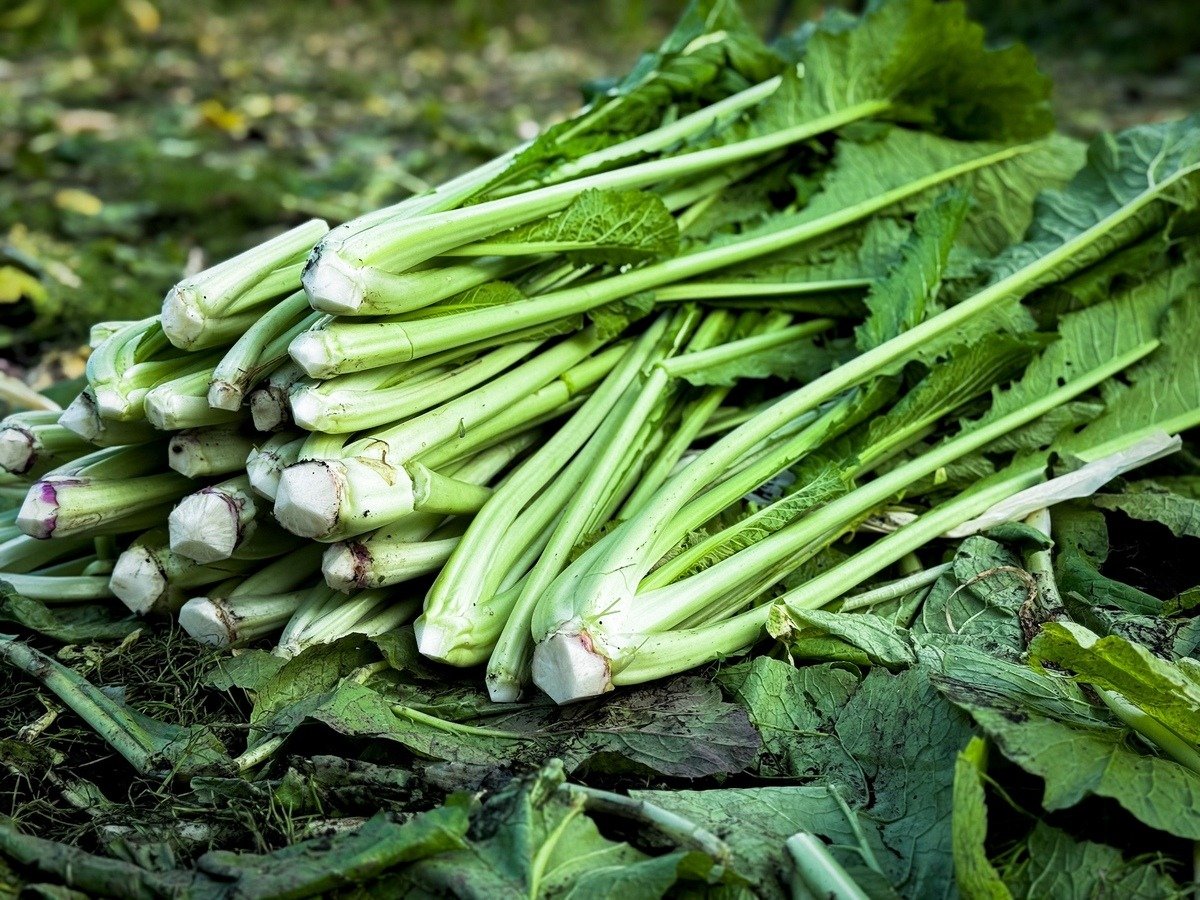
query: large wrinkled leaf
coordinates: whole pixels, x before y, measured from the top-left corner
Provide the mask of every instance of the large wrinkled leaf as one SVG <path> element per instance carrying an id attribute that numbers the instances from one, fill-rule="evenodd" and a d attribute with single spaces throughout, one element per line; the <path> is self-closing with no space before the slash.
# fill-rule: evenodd
<path id="1" fill-rule="evenodd" d="M 1099 136 L 1089 145 L 1087 164 L 1063 191 L 1049 190 L 1038 199 L 1032 225 L 1024 241 L 1003 252 L 992 267 L 996 280 L 1031 266 L 1069 243 L 1073 250 L 1067 257 L 1040 267 L 1033 279 L 1034 286 L 1050 284 L 1082 270 L 1161 227 L 1175 210 L 1193 209 L 1200 198 L 1200 117 L 1193 116 L 1176 121 L 1135 127 L 1116 134 Z"/>
<path id="2" fill-rule="evenodd" d="M 423 860 L 405 872 L 402 881 L 429 895 L 485 899 L 505 897 L 610 897 L 619 886 L 637 887 L 640 896 L 651 898 L 662 896 L 676 881 L 681 873 L 703 871 L 704 864 L 697 854 L 679 851 L 654 859 L 623 843 L 612 842 L 601 835 L 592 820 L 583 813 L 583 797 L 558 790 L 563 781 L 562 766 L 552 765 L 535 775 L 514 783 L 490 798 L 474 819 L 470 843 L 462 849 Z"/>
<path id="3" fill-rule="evenodd" d="M 491 252 L 560 253 L 581 263 L 607 264 L 617 266 L 632 264 L 673 254 L 678 246 L 678 228 L 670 212 L 656 195 L 641 191 L 588 190 L 583 192 L 565 209 L 548 217 L 494 236 L 486 242 Z"/>
<path id="4" fill-rule="evenodd" d="M 1079 841 L 1063 831 L 1039 822 L 1015 858 L 1003 871 L 1004 883 L 1016 897 L 1051 897 L 1063 900 L 1088 900 L 1099 897 L 1118 897 L 1133 900 L 1152 900 L 1179 895 L 1180 887 L 1158 868 L 1145 862 L 1127 862 L 1117 848 L 1089 841 Z"/>
<path id="5" fill-rule="evenodd" d="M 1118 693 L 1192 744 L 1200 743 L 1200 664 L 1185 660 L 1175 664 L 1156 656 L 1146 648 L 1117 635 L 1099 637 L 1084 627 L 1069 623 L 1047 623 L 1030 646 L 1031 660 L 1037 663 L 1052 663 L 1075 674 L 1077 680 Z"/>
<path id="6" fill-rule="evenodd" d="M 279 668 L 267 679 L 257 683 L 255 703 L 250 716 L 251 731 L 248 743 L 252 747 L 266 737 L 287 735 L 320 703 L 324 696 L 355 670 L 378 659 L 379 653 L 368 640 L 360 635 L 352 635 L 332 643 L 311 646 Z"/>
<path id="7" fill-rule="evenodd" d="M 882 344 L 940 311 L 937 298 L 945 266 L 967 210 L 968 198 L 964 193 L 949 193 L 918 213 L 912 236 L 902 249 L 900 262 L 885 278 L 875 284 L 866 298 L 867 318 L 855 331 L 856 345 L 861 352 Z"/>
<path id="8" fill-rule="evenodd" d="M 804 78 L 760 113 L 759 129 L 778 129 L 783 123 L 830 114 L 859 103 L 884 100 L 890 105 L 884 115 L 918 123 L 963 139 L 1023 139 L 1047 133 L 1053 124 L 1048 105 L 1049 80 L 1038 72 L 1032 54 L 1018 46 L 995 51 L 985 50 L 983 29 L 967 20 L 964 7 L 925 0 L 898 0 L 877 6 L 856 27 L 818 30 L 806 43 Z"/>
<path id="9" fill-rule="evenodd" d="M 831 842 L 830 851 L 859 885 L 881 900 L 896 897 L 886 878 L 872 867 L 888 854 L 880 839 L 877 823 L 857 811 L 837 787 L 830 785 L 792 786 L 767 786 L 751 788 L 703 790 L 634 790 L 629 793 L 635 799 L 647 801 L 684 816 L 718 835 L 731 847 L 737 872 L 748 880 L 754 896 L 778 900 L 791 897 L 783 877 L 786 839 L 800 830 L 823 836 Z"/>
<path id="10" fill-rule="evenodd" d="M 1022 607 L 1030 598 L 1032 581 L 1024 572 L 1018 559 L 1001 545 L 985 537 L 974 536 L 962 541 L 952 561 L 951 568 L 934 585 L 912 627 L 914 635 L 949 635 L 960 641 L 1000 657 L 1014 658 L 1025 648 L 1019 616 Z"/>
<path id="11" fill-rule="evenodd" d="M 529 704 L 507 712 L 488 705 L 482 694 L 476 694 L 476 709 L 468 710 L 460 697 L 448 708 L 408 706 L 386 681 L 378 680 L 366 686 L 350 679 L 308 700 L 305 715 L 345 734 L 376 737 L 399 743 L 427 759 L 473 765 L 527 766 L 556 755 L 573 771 L 651 773 L 692 778 L 740 772 L 754 761 L 762 741 L 742 708 L 722 700 L 718 688 L 697 678 L 683 679 L 561 709 L 547 702 Z"/>
<path id="12" fill-rule="evenodd" d="M 761 775 L 809 778 L 817 776 L 848 786 L 850 796 L 866 796 L 866 788 L 859 766 L 840 744 L 833 729 L 841 710 L 858 688 L 859 682 L 853 672 L 829 666 L 807 666 L 799 668 L 780 660 L 760 656 L 722 670 L 717 679 L 748 712 L 751 720 L 761 733 L 763 744 L 757 767 Z"/>
<path id="13" fill-rule="evenodd" d="M 1026 665 L 1010 663 L 969 648 L 941 642 L 937 649 L 923 654 L 936 673 L 932 679 L 942 693 L 969 714 L 1009 760 L 1044 780 L 1043 805 L 1051 811 L 1072 807 L 1089 795 L 1109 796 L 1146 825 L 1192 840 L 1200 838 L 1200 776 L 1175 762 L 1145 753 L 1130 738 L 1129 731 L 1101 710 L 1090 705 L 1071 681 L 1039 674 Z"/>
<path id="14" fill-rule="evenodd" d="M 844 702 L 839 702 L 852 686 L 846 681 L 845 672 L 831 666 L 813 667 L 797 678 L 788 678 L 766 666 L 748 671 L 732 688 L 751 703 L 754 719 L 774 726 L 769 745 L 789 766 L 803 766 L 805 776 L 841 784 L 845 801 L 860 809 L 863 819 L 876 823 L 885 852 L 877 853 L 879 867 L 896 890 L 907 896 L 935 897 L 948 895 L 953 879 L 951 844 L 952 785 L 955 756 L 971 737 L 967 719 L 941 699 L 920 667 L 896 675 L 874 668 Z M 836 839 L 836 835 L 815 828 L 809 830 Z M 777 711 L 778 706 L 789 706 L 788 715 Z"/>

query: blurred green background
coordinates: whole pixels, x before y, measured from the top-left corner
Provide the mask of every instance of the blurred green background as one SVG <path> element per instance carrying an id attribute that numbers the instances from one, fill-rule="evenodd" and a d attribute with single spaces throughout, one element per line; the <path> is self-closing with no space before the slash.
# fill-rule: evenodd
<path id="1" fill-rule="evenodd" d="M 482 0 L 257 0 L 253 2 L 178 0 L 11 0 L 0 4 L 0 367 L 33 367 L 48 342 L 77 344 L 91 321 L 148 315 L 178 276 L 257 242 L 274 229 L 315 216 L 339 221 L 404 196 L 499 151 L 577 105 L 580 82 L 625 70 L 641 50 L 655 44 L 683 7 L 682 0 L 486 2 Z M 1194 28 L 1195 0 L 974 0 L 971 7 L 997 40 L 1022 39 L 1032 43 L 1058 83 L 1062 127 L 1078 134 L 1186 113 L 1200 86 L 1200 29 Z M 817 3 L 745 0 L 744 6 L 765 33 L 820 15 Z M 34 383 L 72 373 L 79 356 L 66 354 L 28 375 Z"/>

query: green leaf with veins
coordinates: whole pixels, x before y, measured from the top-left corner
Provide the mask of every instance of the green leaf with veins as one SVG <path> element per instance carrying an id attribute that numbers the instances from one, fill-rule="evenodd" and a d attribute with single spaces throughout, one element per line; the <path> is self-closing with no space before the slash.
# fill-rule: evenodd
<path id="1" fill-rule="evenodd" d="M 1064 831 L 1038 821 L 1029 837 L 1010 854 L 1012 858 L 1002 870 L 1003 882 L 1016 897 L 1051 897 L 1057 900 L 1090 900 L 1101 897 L 1118 897 L 1133 900 L 1160 900 L 1165 897 L 1182 896 L 1180 886 L 1152 861 L 1127 861 L 1117 848 L 1094 842 L 1077 840 Z"/>
<path id="2" fill-rule="evenodd" d="M 750 263 L 730 267 L 717 274 L 714 280 L 806 283 L 882 277 L 897 263 L 900 250 L 911 233 L 911 225 L 906 219 L 881 215 L 870 219 L 845 234 L 838 232 L 825 239 L 799 245 Z"/>
<path id="3" fill-rule="evenodd" d="M 652 293 L 642 293 L 593 308 L 587 312 L 587 318 L 595 327 L 599 336 L 605 339 L 615 338 L 627 329 L 629 325 L 649 315 L 654 309 L 654 298 Z"/>
<path id="4" fill-rule="evenodd" d="M 1076 680 L 1118 693 L 1192 744 L 1200 744 L 1200 663 L 1186 659 L 1173 663 L 1153 654 L 1146 648 L 1118 635 L 1099 637 L 1088 629 L 1072 623 L 1047 623 L 1030 645 L 1030 660 L 1036 665 L 1050 663 L 1074 673 Z"/>
<path id="5" fill-rule="evenodd" d="M 1200 499 L 1172 491 L 1169 486 L 1157 480 L 1145 480 L 1128 483 L 1121 494 L 1096 494 L 1093 499 L 1095 506 L 1107 510 L 1118 511 L 1138 521 L 1156 522 L 1165 526 L 1177 537 L 1200 537 Z"/>
<path id="6" fill-rule="evenodd" d="M 1020 238 L 1033 220 L 1035 197 L 1048 186 L 1066 185 L 1082 161 L 1076 142 L 1052 136 L 1036 142 L 1006 160 L 973 170 L 889 208 L 888 216 L 916 213 L 952 187 L 967 193 L 972 201 L 959 232 L 960 245 L 973 253 L 991 256 Z M 837 145 L 835 157 L 819 191 L 807 206 L 791 217 L 780 217 L 792 221 L 810 221 L 871 199 L 933 173 L 946 171 L 1005 149 L 1007 145 L 949 140 L 926 132 L 895 128 L 875 140 L 860 142 L 844 140 Z"/>
<path id="7" fill-rule="evenodd" d="M 919 640 L 924 636 L 948 636 L 1001 658 L 1015 659 L 1024 651 L 1024 640 L 1019 617 L 1022 606 L 1029 600 L 1032 582 L 1025 574 L 1020 560 L 999 543 L 982 536 L 971 536 L 961 543 L 951 563 L 951 569 L 940 577 L 927 597 L 912 628 L 913 635 Z"/>
<path id="8" fill-rule="evenodd" d="M 874 285 L 866 297 L 867 318 L 855 331 L 856 345 L 861 352 L 882 344 L 940 311 L 937 296 L 950 250 L 956 239 L 968 207 L 968 198 L 963 192 L 948 192 L 917 214 L 912 235 L 901 250 L 901 260 L 889 274 Z"/>
<path id="9" fill-rule="evenodd" d="M 718 682 L 739 703 L 746 708 L 751 720 L 761 733 L 763 744 L 757 765 L 758 774 L 769 777 L 820 778 L 849 786 L 849 796 L 867 796 L 867 787 L 860 767 L 844 749 L 840 750 L 834 729 L 840 711 L 858 688 L 859 680 L 851 671 L 826 665 L 807 666 L 799 668 L 777 659 L 759 657 L 722 669 L 716 676 Z"/>
<path id="10" fill-rule="evenodd" d="M 818 29 L 805 44 L 804 77 L 787 80 L 779 95 L 766 102 L 750 122 L 752 134 L 773 130 L 863 103 L 882 100 L 890 105 L 884 116 L 910 122 L 963 139 L 1027 139 L 1047 133 L 1053 125 L 1048 103 L 1050 84 L 1027 49 L 1015 45 L 1001 50 L 985 50 L 983 29 L 967 19 L 964 7 L 925 0 L 899 0 L 876 6 L 853 28 Z"/>
<path id="11" fill-rule="evenodd" d="M 588 189 L 582 192 L 563 211 L 493 236 L 485 242 L 496 253 L 517 252 L 563 254 L 566 258 L 582 264 L 629 265 L 673 255 L 678 248 L 679 232 L 674 218 L 658 196 L 645 191 Z"/>
<path id="12" fill-rule="evenodd" d="M 249 720 L 251 728 L 247 746 L 253 747 L 271 736 L 286 736 L 319 705 L 324 696 L 355 670 L 379 659 L 379 652 L 368 639 L 360 635 L 350 635 L 331 644 L 320 644 L 309 647 L 283 665 L 268 678 L 257 685 L 255 701 Z"/>
<path id="13" fill-rule="evenodd" d="M 944 639 L 927 639 L 920 658 L 933 672 L 932 681 L 946 698 L 967 712 L 1010 761 L 1044 780 L 1043 804 L 1048 811 L 1070 808 L 1092 794 L 1114 799 L 1133 816 L 1149 826 L 1186 839 L 1200 839 L 1200 775 L 1171 760 L 1155 756 L 1103 709 L 1090 705 L 1074 682 L 1038 673 L 1029 666 L 1007 662 L 967 646 L 956 645 Z"/>
<path id="14" fill-rule="evenodd" d="M 703 542 L 703 552 L 681 577 L 697 573 L 780 530 L 809 512 L 848 492 L 852 486 L 845 472 L 830 465 L 775 502 L 740 519 L 729 529 L 729 533 L 719 532 Z"/>
<path id="15" fill-rule="evenodd" d="M 1105 259 L 1115 252 L 1162 228 L 1176 211 L 1194 209 L 1200 199 L 1200 115 L 1179 120 L 1134 127 L 1115 134 L 1098 136 L 1088 147 L 1087 164 L 1063 190 L 1048 190 L 1038 198 L 1032 223 L 1024 241 L 1003 251 L 990 266 L 995 281 L 1030 265 L 1086 231 L 1100 227 L 1102 236 L 1038 277 L 1036 285 L 1052 285 Z"/>
<path id="16" fill-rule="evenodd" d="M 732 850 L 736 871 L 748 881 L 752 896 L 766 900 L 788 900 L 792 895 L 782 876 L 786 869 L 784 843 L 792 834 L 803 831 L 823 836 L 831 842 L 830 851 L 852 878 L 874 898 L 889 900 L 898 897 L 885 876 L 869 866 L 872 861 L 888 856 L 880 836 L 878 824 L 846 800 L 846 792 L 833 783 L 807 786 L 762 786 L 750 788 L 699 790 L 631 790 L 631 798 L 648 801 L 687 818 L 720 836 Z"/>
<path id="17" fill-rule="evenodd" d="M 723 700 L 716 686 L 697 678 L 682 678 L 613 697 L 560 708 L 546 700 L 510 707 L 490 705 L 482 693 L 453 690 L 449 703 L 439 702 L 436 691 L 414 688 L 391 676 L 373 678 L 364 685 L 348 678 L 306 700 L 304 715 L 346 735 L 373 737 L 399 743 L 423 758 L 472 765 L 505 765 L 515 768 L 538 764 L 551 755 L 563 759 L 569 771 L 664 775 L 695 778 L 740 772 L 755 759 L 762 741 L 742 708 Z"/>
<path id="18" fill-rule="evenodd" d="M 1060 443 L 1064 453 L 1130 435 L 1159 430 L 1175 433 L 1200 424 L 1200 363 L 1194 349 L 1200 342 L 1200 304 L 1195 303 L 1195 292 L 1200 285 L 1200 267 L 1194 272 L 1170 271 L 1132 290 L 1121 299 L 1126 305 L 1143 306 L 1150 310 L 1163 301 L 1176 301 L 1159 326 L 1162 346 L 1126 373 L 1126 380 L 1107 382 L 1102 394 L 1107 410 L 1077 433 Z M 1188 513 L 1184 509 L 1182 518 L 1172 517 L 1179 526 L 1185 527 Z M 1200 525 L 1193 525 L 1193 530 L 1200 531 Z"/>
<path id="19" fill-rule="evenodd" d="M 492 281 L 467 290 L 436 304 L 403 315 L 407 319 L 435 318 L 439 316 L 485 309 L 519 302 L 527 298 L 524 292 L 514 284 L 506 281 Z"/>
<path id="20" fill-rule="evenodd" d="M 704 856 L 681 850 L 653 859 L 627 844 L 610 841 L 602 835 L 583 809 L 584 797 L 558 790 L 565 778 L 561 764 L 553 763 L 531 776 L 515 781 L 488 799 L 473 820 L 468 846 L 419 861 L 402 874 L 402 881 L 411 887 L 404 893 L 471 898 L 528 898 L 613 896 L 611 890 L 638 885 L 638 897 L 655 898 L 664 895 L 681 874 L 703 873 Z"/>
<path id="21" fill-rule="evenodd" d="M 987 856 L 985 845 L 988 823 L 983 777 L 987 745 L 977 736 L 957 758 L 955 763 L 953 820 L 953 846 L 956 882 L 961 895 L 969 900 L 1011 900 L 1012 895 Z"/>
<path id="22" fill-rule="evenodd" d="M 807 661 L 842 661 L 864 666 L 879 665 L 894 669 L 906 667 L 914 663 L 916 658 L 909 640 L 907 630 L 878 615 L 866 612 L 850 614 L 792 608 L 783 603 L 774 603 L 766 629 L 770 635 L 785 644 L 791 657 Z"/>
<path id="23" fill-rule="evenodd" d="M 954 758 L 971 736 L 968 720 L 935 692 L 924 670 L 916 668 L 894 675 L 882 669 L 872 669 L 847 699 L 843 699 L 852 687 L 844 670 L 828 665 L 808 667 L 798 676 L 785 678 L 777 663 L 737 672 L 727 683 L 737 695 L 745 697 L 756 721 L 777 725 L 768 745 L 787 766 L 803 767 L 803 776 L 844 786 L 844 798 L 852 807 L 861 808 L 861 821 L 875 823 L 884 851 L 875 853 L 880 869 L 897 891 L 904 896 L 947 897 L 952 887 L 951 817 Z M 814 826 L 807 829 L 843 844 L 846 838 Z"/>
<path id="24" fill-rule="evenodd" d="M 1007 388 L 994 388 L 992 405 L 986 414 L 967 427 L 974 428 L 994 422 L 1050 393 L 1070 379 L 1095 368 L 1157 337 L 1164 313 L 1176 297 L 1159 283 L 1150 283 L 1123 296 L 1063 316 L 1057 327 L 1058 339 L 1036 356 L 1017 380 Z M 1091 447 L 1098 438 L 1086 441 L 1067 438 L 1064 449 Z M 1103 420 L 1103 416 L 1092 423 L 1092 429 Z M 1143 410 L 1138 421 L 1146 418 Z"/>

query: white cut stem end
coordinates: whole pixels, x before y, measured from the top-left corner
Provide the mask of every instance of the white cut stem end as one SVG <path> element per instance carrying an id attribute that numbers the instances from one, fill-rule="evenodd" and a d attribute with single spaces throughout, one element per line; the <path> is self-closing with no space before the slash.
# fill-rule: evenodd
<path id="1" fill-rule="evenodd" d="M 593 649 L 591 642 L 585 634 L 557 633 L 538 644 L 534 653 L 532 671 L 534 683 L 557 703 L 563 704 L 600 695 L 613 688 L 608 660 Z"/>

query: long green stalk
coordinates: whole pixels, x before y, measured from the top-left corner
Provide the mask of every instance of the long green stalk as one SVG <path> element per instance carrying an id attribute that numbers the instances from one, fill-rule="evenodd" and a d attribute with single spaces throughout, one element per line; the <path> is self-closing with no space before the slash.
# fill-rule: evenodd
<path id="1" fill-rule="evenodd" d="M 608 690 L 631 661 L 643 657 L 647 635 L 670 630 L 759 572 L 773 566 L 905 490 L 909 484 L 1083 393 L 1147 355 L 1157 346 L 1157 341 L 1144 344 L 1088 373 L 1084 373 L 1038 400 L 1001 418 L 953 438 L 830 503 L 805 518 L 689 578 L 635 596 L 637 581 L 625 589 L 627 594 L 608 593 L 599 604 L 580 594 L 566 595 L 575 584 L 561 575 L 534 615 L 534 631 L 540 641 L 534 662 L 535 681 L 559 702 Z M 738 616 L 719 626 L 743 637 L 748 629 L 730 625 Z M 691 647 L 683 636 L 674 647 Z M 698 465 L 697 459 L 683 474 Z"/>
<path id="2" fill-rule="evenodd" d="M 303 334 L 292 344 L 289 352 L 313 374 L 337 370 L 347 360 L 364 367 L 431 354 L 460 343 L 549 322 L 564 316 L 580 314 L 601 305 L 751 260 L 837 231 L 902 201 L 963 176 L 1033 151 L 1039 144 L 1031 143 L 1001 149 L 925 176 L 833 213 L 770 232 L 740 239 L 590 283 L 487 309 L 374 325 L 333 323 L 324 329 Z"/>
<path id="3" fill-rule="evenodd" d="M 775 151 L 886 111 L 891 104 L 883 99 L 853 105 L 802 124 L 717 147 L 627 166 L 467 207 L 398 222 L 391 227 L 373 229 L 346 240 L 342 250 L 369 264 L 382 262 L 393 271 L 401 271 L 463 245 L 560 210 L 586 189 L 642 189 L 669 179 L 680 179 L 728 167 Z"/>
<path id="4" fill-rule="evenodd" d="M 581 606 L 627 603 L 654 560 L 646 558 L 643 547 L 652 547 L 671 519 L 686 502 L 744 453 L 747 447 L 761 441 L 790 420 L 913 353 L 925 343 L 946 334 L 963 323 L 1007 301 L 1020 298 L 1068 265 L 1074 256 L 1108 238 L 1114 228 L 1133 219 L 1156 202 L 1180 180 L 1199 168 L 1200 163 L 1149 186 L 1145 191 L 1088 228 L 968 298 L 878 346 L 863 353 L 794 392 L 727 434 L 670 480 L 639 515 L 624 523 L 615 533 L 588 551 L 561 577 L 543 606 L 549 614 L 538 628 L 539 634 L 548 636 L 558 627 L 549 621 L 560 614 L 549 612 L 561 603 L 563 610 L 571 608 L 571 597 L 581 601 Z M 563 601 L 553 600 L 553 595 L 563 596 Z"/>
<path id="5" fill-rule="evenodd" d="M 523 510 L 582 448 L 618 401 L 668 327 L 669 319 L 661 315 L 635 343 L 625 350 L 620 361 L 574 415 L 497 490 L 490 501 L 475 517 L 426 597 L 425 609 L 416 626 L 419 645 L 423 653 L 434 658 L 445 658 L 458 642 L 459 623 L 481 602 L 486 601 L 499 586 L 497 568 L 493 563 L 494 554 Z"/>
<path id="6" fill-rule="evenodd" d="M 214 409 L 237 410 L 250 387 L 262 376 L 287 359 L 286 346 L 296 336 L 319 322 L 320 314 L 311 312 L 305 292 L 298 290 L 290 296 L 277 303 L 244 332 L 214 368 L 208 386 L 207 400 Z M 274 355 L 267 350 L 273 344 L 278 345 Z"/>

